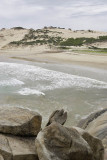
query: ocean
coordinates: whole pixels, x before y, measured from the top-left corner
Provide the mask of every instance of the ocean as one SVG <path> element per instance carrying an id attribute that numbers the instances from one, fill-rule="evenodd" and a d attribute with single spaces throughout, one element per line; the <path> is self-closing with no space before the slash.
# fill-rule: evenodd
<path id="1" fill-rule="evenodd" d="M 85 118 L 89 114 L 99 109 L 107 107 L 107 70 L 90 67 L 75 65 L 71 64 L 45 63 L 29 62 L 15 60 L 13 61 L 4 61 L 0 62 L 0 105 L 4 107 L 6 106 L 11 107 L 10 106 L 27 108 L 38 112 L 42 115 L 43 119 L 43 126 L 46 123 L 50 115 L 54 110 L 59 109 L 63 109 L 68 112 L 68 118 L 66 124 L 68 126 L 76 125 L 81 118 Z"/>

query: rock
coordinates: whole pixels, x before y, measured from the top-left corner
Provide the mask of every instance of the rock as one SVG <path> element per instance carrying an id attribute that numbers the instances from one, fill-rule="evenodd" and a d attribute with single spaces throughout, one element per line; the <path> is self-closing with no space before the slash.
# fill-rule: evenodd
<path id="1" fill-rule="evenodd" d="M 107 160 L 107 149 L 105 149 L 104 158 L 104 160 Z"/>
<path id="2" fill-rule="evenodd" d="M 0 155 L 0 160 L 4 160 L 5 159 L 1 156 L 3 155 Z"/>
<path id="3" fill-rule="evenodd" d="M 84 129 L 92 135 L 99 138 L 101 141 L 102 139 L 103 146 L 104 144 L 105 152 L 105 157 L 107 157 L 107 109 L 102 109 L 104 110 L 101 110 L 90 115 L 85 119 L 81 120 L 78 125 L 78 127 L 80 127 Z"/>
<path id="4" fill-rule="evenodd" d="M 86 129 L 89 124 L 94 120 L 98 118 L 98 117 L 103 115 L 103 114 L 107 112 L 107 108 L 102 110 L 101 110 L 93 113 L 88 116 L 87 118 L 83 119 L 78 123 L 77 127 L 79 127 L 83 129 Z"/>
<path id="5" fill-rule="evenodd" d="M 94 137 L 90 134 L 84 130 L 77 127 L 75 127 L 75 128 L 85 140 L 89 145 L 92 150 L 92 151 L 94 154 L 93 153 L 94 160 L 103 160 L 104 158 L 104 147 L 102 143 L 102 141 L 95 137 Z"/>
<path id="6" fill-rule="evenodd" d="M 62 124 L 62 125 L 66 122 L 67 118 L 67 112 L 64 112 L 63 108 L 62 110 L 57 110 L 53 112 L 49 118 L 48 122 L 46 126 L 50 125 L 51 123 L 56 122 Z"/>
<path id="7" fill-rule="evenodd" d="M 93 137 L 87 133 L 82 131 L 80 134 L 76 128 L 67 128 L 63 126 L 58 123 L 52 123 L 39 133 L 36 139 L 36 142 L 35 142 L 39 160 L 102 160 L 103 156 L 104 149 L 102 145 L 101 141 L 96 138 Z M 103 154 L 98 157 L 98 156 L 100 149 L 103 150 L 103 151 L 99 153 Z M 89 142 L 92 141 L 94 142 Z"/>
<path id="8" fill-rule="evenodd" d="M 40 130 L 41 128 L 41 123 L 42 117 L 37 113 L 36 112 L 21 108 L 15 107 L 0 107 L 0 132 L 3 133 L 15 135 L 28 136 L 36 136 Z"/>
<path id="9" fill-rule="evenodd" d="M 9 145 L 7 137 L 1 134 L 0 135 L 0 154 L 3 156 L 4 160 L 12 160 L 12 154 L 11 149 Z"/>
<path id="10" fill-rule="evenodd" d="M 6 135 L 0 134 L 0 154 L 3 156 L 4 160 L 38 160 L 38 158 L 35 148 L 35 137 L 19 137 L 10 135 Z"/>
<path id="11" fill-rule="evenodd" d="M 98 117 L 98 118 L 94 120 L 90 123 L 89 124 L 85 130 L 87 131 L 92 135 L 97 137 L 102 140 L 102 141 L 106 149 L 107 147 L 107 112 L 104 113 Z"/>

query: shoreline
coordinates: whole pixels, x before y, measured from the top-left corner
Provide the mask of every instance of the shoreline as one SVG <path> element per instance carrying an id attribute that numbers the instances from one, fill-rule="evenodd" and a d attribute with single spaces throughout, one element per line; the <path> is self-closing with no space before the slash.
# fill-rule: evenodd
<path id="1" fill-rule="evenodd" d="M 4 50 L 0 51 L 0 60 L 12 59 L 28 61 L 44 63 L 48 63 L 69 64 L 78 65 L 97 68 L 103 69 L 107 69 L 107 55 L 105 54 L 101 54 L 93 53 L 95 54 L 83 53 L 76 53 L 69 51 L 71 52 L 65 51 L 66 52 L 60 51 L 46 51 L 42 52 L 32 51 L 2 51 Z"/>

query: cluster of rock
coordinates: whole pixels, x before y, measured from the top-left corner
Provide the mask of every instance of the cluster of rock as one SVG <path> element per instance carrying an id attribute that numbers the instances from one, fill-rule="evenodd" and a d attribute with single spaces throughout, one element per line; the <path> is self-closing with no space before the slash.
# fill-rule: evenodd
<path id="1" fill-rule="evenodd" d="M 95 137 L 99 138 L 102 142 L 105 150 L 104 157 L 105 160 L 107 160 L 107 108 L 96 112 L 95 112 L 87 117 L 86 119 L 81 120 L 77 126 L 83 129 L 87 132 L 94 136 Z"/>
<path id="2" fill-rule="evenodd" d="M 41 115 L 33 111 L 21 108 L 6 107 L 4 108 L 0 108 L 0 160 L 103 160 L 107 160 L 107 109 L 98 112 L 93 114 L 86 119 L 80 121 L 77 127 L 72 127 L 70 128 L 63 126 L 66 121 L 67 117 L 67 113 L 62 110 L 58 110 L 52 113 L 46 126 L 42 131 L 41 126 L 42 119 Z M 103 152 L 105 147 L 105 153 Z"/>
<path id="3" fill-rule="evenodd" d="M 38 157 L 35 148 L 35 139 L 38 133 L 41 129 L 41 125 L 42 117 L 37 113 L 26 109 L 9 107 L 4 107 L 6 108 L 0 108 L 0 156 L 0 160 L 38 160 Z"/>

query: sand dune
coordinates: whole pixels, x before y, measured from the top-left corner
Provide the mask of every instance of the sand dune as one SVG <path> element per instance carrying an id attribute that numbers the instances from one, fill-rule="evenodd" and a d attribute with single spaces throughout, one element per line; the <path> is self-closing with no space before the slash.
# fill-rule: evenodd
<path id="1" fill-rule="evenodd" d="M 1 29 L 0 32 L 0 49 L 7 50 L 7 49 L 10 50 L 22 50 L 22 51 L 26 49 L 27 50 L 38 50 L 38 51 L 42 49 L 44 49 L 48 47 L 48 45 L 43 46 L 37 45 L 39 46 L 35 45 L 29 46 L 31 45 L 25 46 L 21 46 L 21 45 L 19 46 L 7 45 L 11 42 L 15 41 L 19 41 L 23 39 L 25 35 L 29 33 L 30 30 L 28 29 Z M 50 31 L 47 33 L 48 36 L 53 37 L 58 37 L 58 36 L 65 39 L 70 38 L 75 38 L 84 37 L 89 38 L 93 37 L 94 38 L 98 38 L 100 36 L 106 36 L 107 34 L 107 32 L 93 31 L 88 30 L 88 31 L 83 30 L 73 31 L 68 29 L 64 29 L 54 28 L 54 29 L 49 28 L 46 30 Z M 101 42 L 103 43 L 99 43 L 95 44 L 97 47 L 106 48 L 107 46 L 107 42 Z M 35 36 L 42 35 L 42 31 L 44 31 L 44 29 L 41 29 L 41 32 L 37 33 L 36 31 Z"/>

